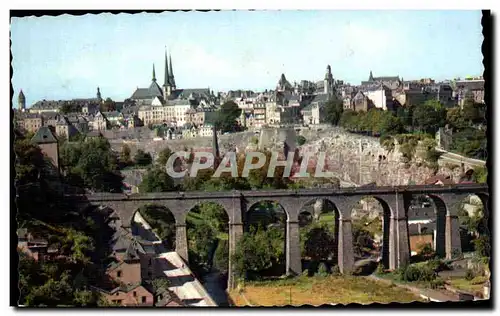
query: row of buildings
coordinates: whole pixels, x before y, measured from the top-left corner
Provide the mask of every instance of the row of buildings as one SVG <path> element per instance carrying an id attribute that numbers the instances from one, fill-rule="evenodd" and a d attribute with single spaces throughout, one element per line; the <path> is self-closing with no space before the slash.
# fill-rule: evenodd
<path id="1" fill-rule="evenodd" d="M 367 111 L 371 108 L 378 108 L 384 110 L 393 110 L 400 106 L 417 106 L 428 100 L 437 100 L 448 107 L 463 105 L 464 99 L 471 98 L 477 103 L 484 103 L 484 82 L 482 78 L 448 81 L 436 83 L 431 79 L 423 79 L 415 81 L 406 81 L 398 76 L 374 77 L 371 70 L 367 81 L 362 81 L 360 85 L 354 86 L 333 78 L 331 67 L 327 66 L 324 78 L 318 81 L 303 80 L 291 84 L 282 73 L 275 89 L 258 93 L 242 90 L 215 93 L 211 88 L 181 89 L 176 86 L 171 57 L 165 52 L 164 80 L 162 86 L 158 83 L 154 64 L 151 82 L 147 88 L 137 88 L 124 102 L 116 102 L 116 111 L 108 112 L 100 112 L 104 100 L 98 87 L 96 98 L 59 101 L 38 101 L 27 110 L 25 94 L 21 91 L 18 98 L 18 127 L 33 132 L 42 126 L 53 126 L 59 135 L 70 136 L 78 132 L 82 133 L 116 128 L 121 129 L 148 126 L 162 125 L 183 130 L 178 134 L 186 137 L 211 136 L 212 126 L 220 105 L 227 101 L 234 101 L 243 112 L 237 122 L 243 126 L 257 128 L 264 126 L 291 124 L 323 124 L 326 118 L 325 106 L 329 101 L 336 100 L 342 103 L 344 110 Z M 80 109 L 79 113 L 60 114 L 63 106 Z"/>

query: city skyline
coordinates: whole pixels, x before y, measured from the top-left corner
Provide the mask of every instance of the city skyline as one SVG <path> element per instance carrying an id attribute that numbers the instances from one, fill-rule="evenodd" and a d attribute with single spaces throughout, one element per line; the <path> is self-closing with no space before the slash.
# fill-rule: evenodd
<path id="1" fill-rule="evenodd" d="M 406 80 L 425 78 L 429 77 L 438 80 L 482 74 L 484 70 L 482 59 L 481 11 L 224 11 L 220 12 L 176 12 L 129 14 L 109 14 L 74 16 L 14 18 L 11 25 L 13 84 L 15 97 L 21 88 L 25 92 L 28 106 L 41 99 L 69 99 L 95 96 L 97 85 L 101 88 L 103 96 L 118 100 L 128 99 L 137 87 L 146 86 L 151 80 L 154 62 L 157 79 L 163 84 L 164 53 L 165 45 L 172 57 L 177 86 L 183 88 L 210 88 L 216 91 L 243 89 L 258 91 L 274 88 L 282 72 L 290 82 L 305 80 L 315 81 L 323 79 L 327 64 L 331 65 L 334 78 L 356 85 L 367 79 L 370 71 L 376 76 L 398 75 Z"/>

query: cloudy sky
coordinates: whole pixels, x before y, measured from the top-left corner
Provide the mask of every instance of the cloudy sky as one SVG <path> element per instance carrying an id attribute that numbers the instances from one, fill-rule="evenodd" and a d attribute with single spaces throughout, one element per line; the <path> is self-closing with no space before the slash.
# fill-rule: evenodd
<path id="1" fill-rule="evenodd" d="M 122 100 L 130 96 L 137 87 L 148 87 L 151 81 L 153 62 L 159 83 L 163 84 L 165 45 L 171 53 L 178 88 L 209 88 L 219 91 L 233 89 L 261 90 L 274 88 L 282 72 L 291 81 L 323 79 L 326 65 L 331 65 L 334 78 L 357 84 L 367 79 L 370 71 L 376 76 L 400 75 L 406 80 L 430 77 L 438 80 L 483 74 L 481 46 L 481 11 L 227 11 L 222 12 L 177 12 L 129 14 L 107 14 L 76 16 L 13 18 L 11 28 L 13 77 L 12 82 L 16 97 L 20 89 L 25 92 L 28 106 L 40 99 L 65 99 L 94 96 L 97 86 L 101 87 L 102 95 L 117 100 Z"/>

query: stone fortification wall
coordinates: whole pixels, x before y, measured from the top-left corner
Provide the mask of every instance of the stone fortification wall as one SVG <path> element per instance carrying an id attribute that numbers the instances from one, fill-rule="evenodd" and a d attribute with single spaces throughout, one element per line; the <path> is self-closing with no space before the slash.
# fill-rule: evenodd
<path id="1" fill-rule="evenodd" d="M 319 152 L 325 152 L 326 158 L 325 169 L 333 172 L 340 180 L 361 185 L 373 183 L 380 185 L 394 185 L 421 184 L 435 174 L 434 170 L 427 167 L 417 159 L 409 163 L 404 161 L 397 145 L 393 151 L 389 152 L 382 147 L 378 138 L 348 133 L 337 127 L 323 128 L 263 128 L 258 135 L 252 131 L 219 136 L 219 146 L 221 155 L 230 150 L 241 152 L 246 150 L 265 149 L 283 151 L 285 141 L 292 153 L 296 147 L 296 135 L 303 135 L 306 139 L 306 143 L 298 148 L 301 154 L 309 153 L 317 160 Z M 197 151 L 212 151 L 212 137 L 199 137 L 191 139 L 165 140 L 156 141 L 150 140 L 128 140 L 118 139 L 110 140 L 113 148 L 119 152 L 125 142 L 131 148 L 132 157 L 138 148 L 152 153 L 154 158 L 162 148 L 168 147 L 174 151 L 192 148 Z M 440 163 L 438 173 L 451 176 L 454 181 L 458 181 L 461 171 L 458 165 Z M 259 138 L 258 146 L 252 145 L 251 138 Z"/>
<path id="2" fill-rule="evenodd" d="M 392 185 L 423 184 L 425 180 L 434 175 L 435 171 L 427 166 L 419 159 L 415 159 L 410 162 L 405 162 L 397 144 L 391 153 L 381 146 L 378 138 L 348 133 L 338 128 L 332 128 L 321 130 L 302 129 L 300 133 L 308 142 L 299 148 L 302 154 L 308 152 L 317 157 L 317 153 L 324 151 L 326 158 L 326 168 L 339 176 L 341 180 L 353 182 L 362 185 L 373 183 L 380 185 Z M 457 166 L 440 164 L 438 173 L 451 176 L 454 181 L 458 181 L 460 171 Z M 418 154 L 421 149 L 417 149 Z"/>
<path id="3" fill-rule="evenodd" d="M 152 153 L 153 157 L 163 149 L 167 147 L 173 151 L 180 151 L 186 148 L 189 150 L 192 148 L 197 151 L 206 149 L 211 151 L 213 142 L 211 137 L 199 137 L 195 138 L 166 140 L 160 140 L 146 139 L 142 140 L 134 139 L 129 140 L 119 139 L 114 139 L 110 140 L 112 148 L 117 151 L 121 151 L 122 146 L 126 144 L 130 147 L 132 157 L 138 149 L 140 149 Z M 230 150 L 244 151 L 251 138 L 257 135 L 253 132 L 241 132 L 243 133 L 238 133 L 219 136 L 219 148 L 221 153 L 224 153 Z"/>

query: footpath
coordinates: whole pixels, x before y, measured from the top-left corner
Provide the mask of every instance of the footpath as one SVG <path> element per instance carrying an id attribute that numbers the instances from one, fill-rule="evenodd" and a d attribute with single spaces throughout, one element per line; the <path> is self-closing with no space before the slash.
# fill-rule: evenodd
<path id="1" fill-rule="evenodd" d="M 445 302 L 450 301 L 454 302 L 457 301 L 461 301 L 459 295 L 455 293 L 445 293 L 444 291 L 440 291 L 431 289 L 424 289 L 413 286 L 408 285 L 395 282 L 378 277 L 374 275 L 371 275 L 367 278 L 377 281 L 388 284 L 393 284 L 398 287 L 403 288 L 410 291 L 426 300 L 437 302 Z"/>

